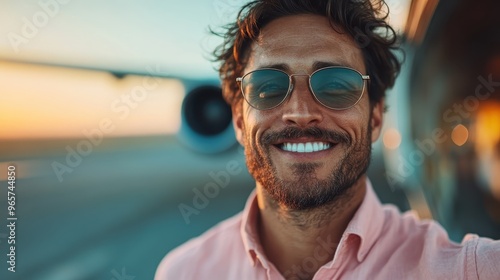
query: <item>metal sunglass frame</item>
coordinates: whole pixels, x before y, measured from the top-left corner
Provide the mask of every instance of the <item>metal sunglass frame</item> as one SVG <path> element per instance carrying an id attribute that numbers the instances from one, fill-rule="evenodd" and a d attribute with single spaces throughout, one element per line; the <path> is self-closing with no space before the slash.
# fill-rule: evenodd
<path id="1" fill-rule="evenodd" d="M 297 76 L 308 76 L 308 87 L 314 98 L 318 103 L 332 110 L 336 110 L 338 111 L 342 110 L 346 110 L 355 106 L 361 99 L 364 93 L 366 86 L 365 82 L 370 80 L 370 75 L 364 75 L 355 69 L 349 67 L 339 66 L 330 66 L 315 70 L 312 74 L 289 74 L 281 69 L 271 68 L 262 68 L 251 71 L 247 73 L 241 77 L 236 77 L 236 82 L 239 82 L 240 86 L 240 91 L 243 97 L 248 104 L 252 107 L 256 109 L 261 111 L 274 109 L 282 104 L 286 101 L 293 90 L 294 84 L 292 77 Z M 362 91 L 359 97 L 354 104 L 348 107 L 339 109 L 331 107 L 325 104 L 319 100 L 311 85 L 311 78 L 314 74 L 318 72 L 327 69 L 346 69 L 351 70 L 359 74 L 363 81 L 363 86 Z M 289 77 L 288 91 L 283 98 L 278 104 L 266 109 L 261 109 L 257 108 L 250 103 L 247 98 L 244 92 L 242 82 L 245 77 L 257 71 L 261 71 L 262 70 L 272 70 L 281 72 L 285 74 Z"/>

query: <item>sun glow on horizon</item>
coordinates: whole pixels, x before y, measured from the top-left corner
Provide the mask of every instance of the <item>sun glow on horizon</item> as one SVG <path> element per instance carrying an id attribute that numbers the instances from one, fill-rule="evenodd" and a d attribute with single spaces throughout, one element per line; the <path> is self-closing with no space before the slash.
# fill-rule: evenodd
<path id="1" fill-rule="evenodd" d="M 98 128 L 102 121 L 108 121 L 113 128 L 107 136 L 157 135 L 176 133 L 180 126 L 180 112 L 185 90 L 183 85 L 179 80 L 141 76 L 127 76 L 122 79 L 118 79 L 106 72 L 91 71 L 2 62 L 0 66 L 0 139 L 68 138 L 84 137 L 84 132 Z"/>

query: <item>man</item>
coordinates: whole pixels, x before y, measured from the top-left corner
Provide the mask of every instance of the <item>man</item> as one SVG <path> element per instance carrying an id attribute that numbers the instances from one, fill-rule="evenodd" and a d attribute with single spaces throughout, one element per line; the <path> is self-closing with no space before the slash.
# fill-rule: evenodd
<path id="1" fill-rule="evenodd" d="M 366 171 L 370 160 L 371 144 L 379 138 L 383 119 L 385 90 L 392 86 L 401 65 L 390 50 L 397 48 L 394 32 L 370 1 L 338 0 L 268 0 L 249 3 L 242 10 L 236 23 L 226 30 L 224 44 L 216 51 L 217 59 L 222 62 L 220 71 L 225 99 L 231 104 L 237 140 L 244 146 L 249 171 L 256 181 L 256 188 L 242 213 L 216 226 L 201 236 L 183 245 L 167 255 L 158 268 L 155 279 L 430 279 L 500 279 L 500 242 L 468 235 L 461 244 L 452 243 L 443 229 L 435 222 L 421 222 L 409 214 L 401 215 L 393 206 L 381 206 L 366 176 Z"/>

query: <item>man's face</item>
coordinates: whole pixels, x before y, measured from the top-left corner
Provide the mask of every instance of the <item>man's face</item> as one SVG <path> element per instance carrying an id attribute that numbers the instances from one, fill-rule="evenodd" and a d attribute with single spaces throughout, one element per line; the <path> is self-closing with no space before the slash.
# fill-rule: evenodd
<path id="1" fill-rule="evenodd" d="M 250 173 L 275 201 L 281 205 L 296 209 L 308 209 L 320 206 L 333 200 L 354 184 L 365 173 L 369 163 L 371 143 L 378 138 L 381 126 L 383 104 L 376 104 L 371 110 L 366 89 L 361 100 L 354 107 L 344 110 L 336 111 L 327 108 L 317 102 L 310 91 L 307 76 L 295 76 L 293 90 L 284 103 L 274 109 L 262 111 L 253 108 L 244 101 L 242 110 L 233 117 L 237 139 L 245 148 L 247 163 Z M 353 39 L 347 34 L 338 34 L 331 26 L 325 17 L 310 15 L 296 15 L 276 19 L 263 28 L 257 41 L 253 43 L 244 74 L 257 69 L 279 66 L 289 74 L 310 74 L 323 64 L 340 65 L 355 69 L 366 75 L 362 53 Z M 297 152 L 287 151 L 286 147 L 295 144 L 300 148 Z M 302 144 L 306 151 L 300 152 Z M 307 147 L 314 147 L 312 153 Z"/>

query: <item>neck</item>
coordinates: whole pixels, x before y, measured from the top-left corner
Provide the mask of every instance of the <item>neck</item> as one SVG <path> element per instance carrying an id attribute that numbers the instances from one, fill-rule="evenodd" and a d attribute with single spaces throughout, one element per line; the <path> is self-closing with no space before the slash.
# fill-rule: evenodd
<path id="1" fill-rule="evenodd" d="M 316 271 L 323 265 L 333 259 L 338 244 L 347 226 L 362 202 L 366 192 L 366 176 L 362 176 L 356 183 L 343 194 L 330 203 L 314 209 L 306 210 L 292 210 L 283 205 L 280 205 L 269 196 L 262 186 L 257 183 L 257 196 L 260 214 L 259 227 L 260 240 L 267 257 L 286 278 L 312 279 Z M 311 270 L 311 263 L 318 264 L 315 268 Z M 312 256 L 314 262 L 310 261 Z"/>

